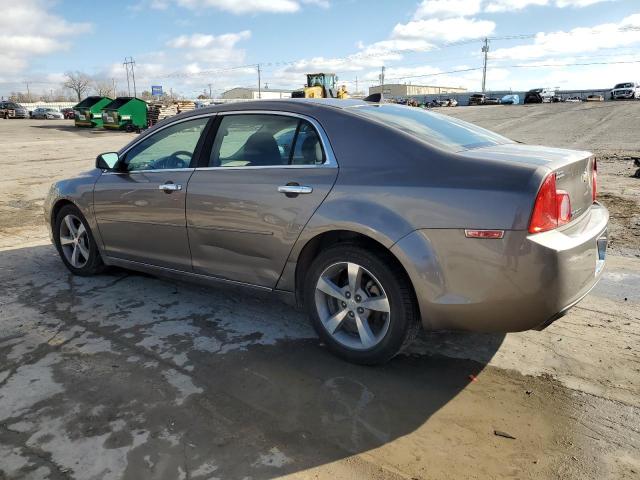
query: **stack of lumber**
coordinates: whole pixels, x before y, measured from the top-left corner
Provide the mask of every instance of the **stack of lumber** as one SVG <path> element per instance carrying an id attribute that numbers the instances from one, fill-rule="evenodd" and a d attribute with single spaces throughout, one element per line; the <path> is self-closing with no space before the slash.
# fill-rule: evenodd
<path id="1" fill-rule="evenodd" d="M 191 101 L 178 101 L 174 103 L 177 105 L 178 109 L 181 113 L 184 112 L 192 110 L 196 108 L 195 103 Z"/>
<path id="2" fill-rule="evenodd" d="M 177 101 L 170 104 L 158 103 L 153 103 L 149 105 L 148 115 L 149 125 L 154 125 L 162 120 L 183 112 L 195 109 L 195 103 L 191 101 Z"/>
<path id="3" fill-rule="evenodd" d="M 173 116 L 177 114 L 177 108 L 175 104 L 168 105 L 160 103 L 154 103 L 149 106 L 148 113 L 149 124 L 154 125 L 160 121 L 166 118 Z"/>

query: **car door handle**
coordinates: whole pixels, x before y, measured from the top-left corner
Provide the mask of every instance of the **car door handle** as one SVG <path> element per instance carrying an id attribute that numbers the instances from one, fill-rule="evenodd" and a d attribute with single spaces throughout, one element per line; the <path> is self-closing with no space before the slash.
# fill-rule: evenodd
<path id="1" fill-rule="evenodd" d="M 170 183 L 167 183 L 159 185 L 158 189 L 163 191 L 168 192 L 178 191 L 182 189 L 182 185 L 178 184 Z"/>
<path id="2" fill-rule="evenodd" d="M 281 193 L 288 194 L 309 194 L 313 192 L 313 188 L 309 186 L 293 185 L 286 185 L 282 186 L 279 186 L 277 190 Z"/>

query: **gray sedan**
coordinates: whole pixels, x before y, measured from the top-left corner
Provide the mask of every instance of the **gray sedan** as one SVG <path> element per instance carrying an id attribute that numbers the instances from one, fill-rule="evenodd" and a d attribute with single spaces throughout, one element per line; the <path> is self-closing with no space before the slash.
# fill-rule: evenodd
<path id="1" fill-rule="evenodd" d="M 545 328 L 587 294 L 602 274 L 607 241 L 608 211 L 596 201 L 597 165 L 592 153 L 520 144 L 471 124 L 422 109 L 350 100 L 305 100 L 253 101 L 199 109 L 173 117 L 145 132 L 120 151 L 99 155 L 94 170 L 53 185 L 45 205 L 45 216 L 63 263 L 76 275 L 93 275 L 110 265 L 212 284 L 230 283 L 278 293 L 305 308 L 319 336 L 331 351 L 355 363 L 384 363 L 408 345 L 420 328 L 505 332 Z"/>
<path id="2" fill-rule="evenodd" d="M 58 109 L 45 107 L 37 107 L 32 113 L 32 119 L 64 119 L 63 115 Z"/>

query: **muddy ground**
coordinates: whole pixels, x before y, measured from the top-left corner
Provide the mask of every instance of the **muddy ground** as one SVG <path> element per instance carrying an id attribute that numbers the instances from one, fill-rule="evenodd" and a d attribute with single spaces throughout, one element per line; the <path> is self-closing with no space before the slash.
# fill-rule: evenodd
<path id="1" fill-rule="evenodd" d="M 604 277 L 590 296 L 546 331 L 501 335 L 423 333 L 410 351 L 382 367 L 368 368 L 347 364 L 331 356 L 317 340 L 303 315 L 269 296 L 232 288 L 210 289 L 118 270 L 92 278 L 73 277 L 66 271 L 49 243 L 41 218 L 42 199 L 52 181 L 92 167 L 96 153 L 118 149 L 133 135 L 75 129 L 66 121 L 0 121 L 0 187 L 0 362 L 0 479 L 362 479 L 520 478 L 525 479 L 640 479 L 640 334 L 639 180 L 630 177 L 638 143 L 626 140 L 640 132 L 640 102 L 600 105 L 460 108 L 447 111 L 524 141 L 593 149 L 600 157 L 601 198 L 611 210 L 613 243 Z"/>

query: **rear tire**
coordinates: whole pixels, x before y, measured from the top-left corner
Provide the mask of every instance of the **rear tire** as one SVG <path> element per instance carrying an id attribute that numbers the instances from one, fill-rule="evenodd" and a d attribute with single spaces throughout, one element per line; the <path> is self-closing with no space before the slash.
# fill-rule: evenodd
<path id="1" fill-rule="evenodd" d="M 53 235 L 56 248 L 64 264 L 73 274 L 81 276 L 90 276 L 103 272 L 104 266 L 98 248 L 87 221 L 78 208 L 73 205 L 66 205 L 58 212 L 53 225 Z"/>
<path id="2" fill-rule="evenodd" d="M 333 246 L 322 252 L 314 259 L 305 278 L 303 295 L 305 307 L 315 329 L 321 339 L 334 354 L 350 362 L 369 365 L 385 363 L 406 348 L 416 336 L 420 326 L 417 304 L 411 284 L 406 274 L 389 254 L 377 253 L 353 243 L 344 243 Z"/>

